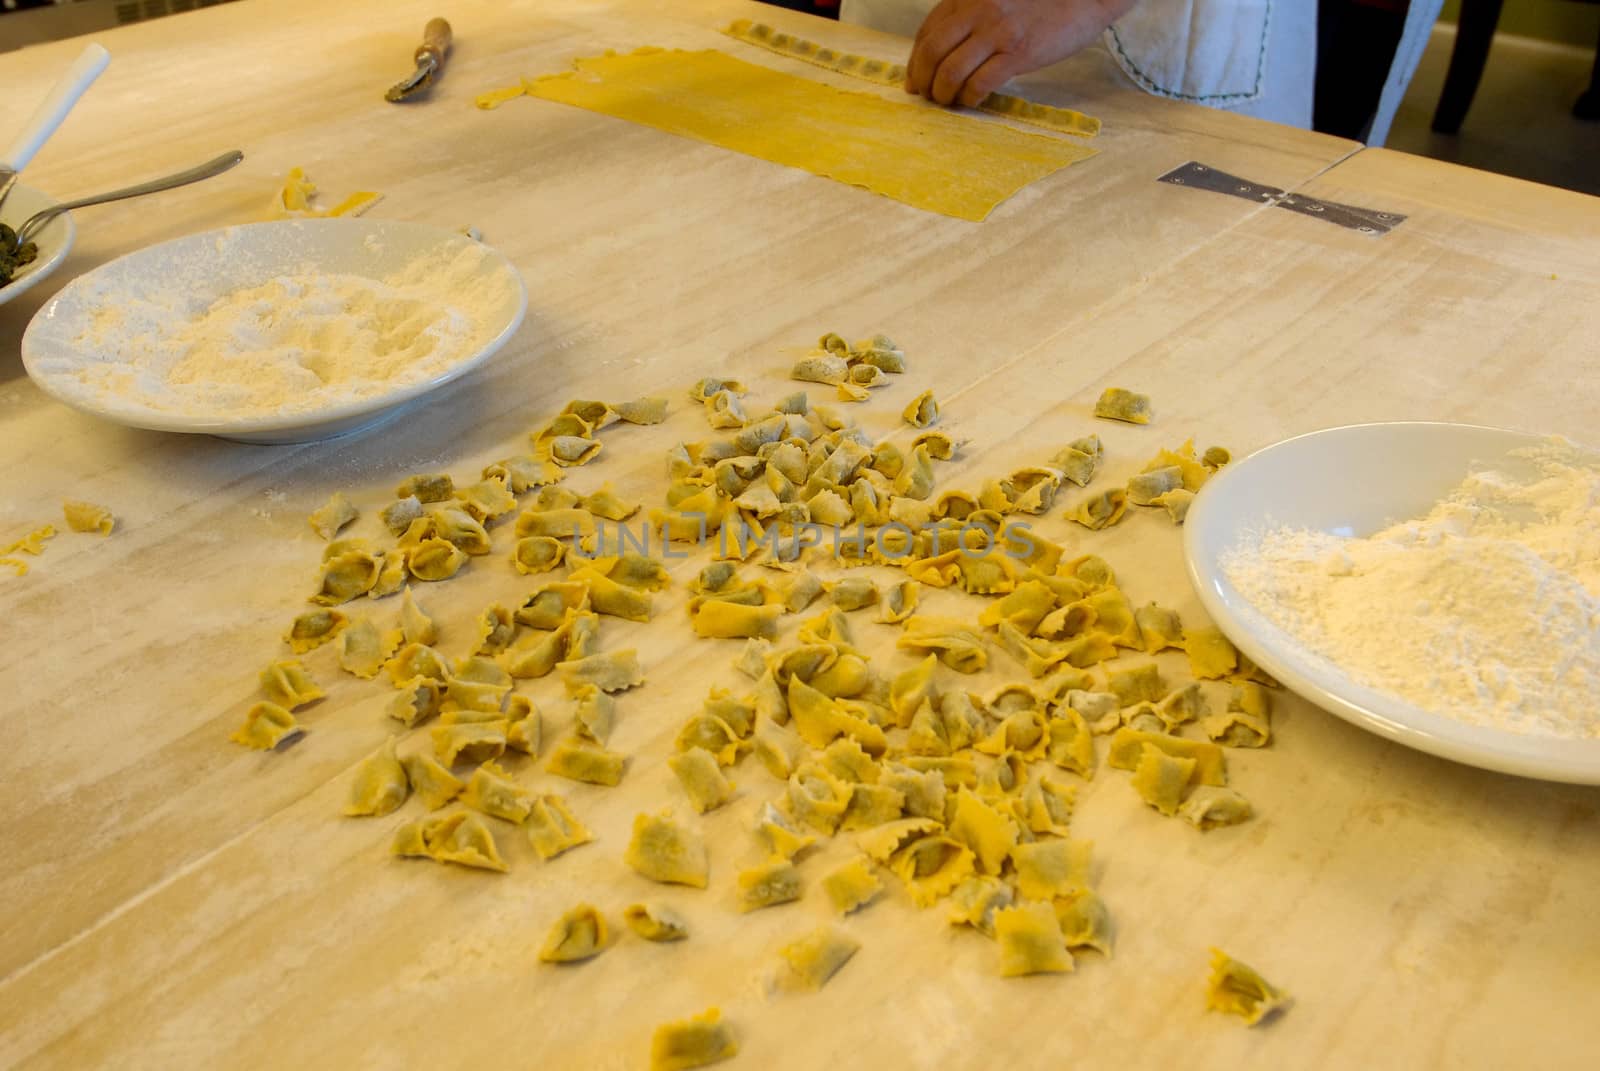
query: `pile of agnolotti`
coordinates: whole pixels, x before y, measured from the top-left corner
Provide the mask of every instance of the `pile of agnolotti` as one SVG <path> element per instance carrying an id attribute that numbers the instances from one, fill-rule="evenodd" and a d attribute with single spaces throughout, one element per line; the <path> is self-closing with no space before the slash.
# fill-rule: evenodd
<path id="1" fill-rule="evenodd" d="M 357 770 L 346 813 L 381 817 L 418 800 L 416 812 L 393 834 L 393 853 L 505 872 L 502 838 L 520 832 L 544 861 L 596 840 L 562 795 L 518 782 L 534 767 L 566 780 L 610 787 L 625 781 L 631 758 L 609 746 L 631 690 L 648 686 L 636 647 L 601 650 L 603 620 L 654 621 L 654 595 L 673 584 L 672 562 L 711 553 L 687 581 L 688 626 L 707 642 L 743 640 L 732 661 L 747 687 L 714 689 L 680 727 L 669 762 L 682 796 L 638 815 L 630 843 L 611 848 L 644 877 L 701 890 L 724 879 L 717 861 L 730 847 L 703 840 L 693 818 L 767 785 L 752 833 L 767 860 L 731 875 L 734 907 L 747 912 L 798 899 L 815 885 L 840 916 L 867 908 L 896 880 L 919 908 L 944 904 L 950 920 L 994 939 L 998 975 L 1071 971 L 1074 954 L 1112 952 L 1110 912 L 1095 890 L 1093 846 L 1070 835 L 1078 795 L 1102 764 L 1126 772 L 1134 794 L 1160 815 L 1181 817 L 1201 831 L 1249 820 L 1251 804 L 1228 785 L 1227 750 L 1269 744 L 1272 682 L 1212 626 L 1186 626 L 1169 607 L 1130 600 L 1108 560 L 1045 537 L 1029 522 L 1077 491 L 1057 514 L 1099 542 L 1137 506 L 1181 523 L 1190 498 L 1229 457 L 1224 449 L 1162 448 L 1126 482 L 1095 488 L 1107 452 L 1096 434 L 1073 439 L 1049 459 L 966 489 L 936 490 L 937 467 L 955 460 L 963 445 L 939 429 L 940 405 L 925 391 L 904 409 L 902 425 L 918 432 L 906 446 L 870 438 L 847 414 L 794 393 L 762 412 L 740 382 L 705 378 L 689 394 L 720 436 L 670 447 L 663 506 L 646 511 L 605 485 L 585 494 L 564 486 L 570 473 L 602 456 L 600 432 L 612 424 L 663 422 L 667 401 L 575 402 L 531 437 L 533 452 L 494 463 L 466 487 L 439 473 L 410 477 L 378 513 L 393 542 L 337 537 L 358 512 L 342 494 L 311 518 L 328 543 L 311 603 L 285 636 L 291 652 L 261 672 L 263 695 L 233 740 L 272 749 L 305 732 L 294 712 L 324 695 L 303 658 L 330 644 L 343 671 L 391 688 L 392 738 Z M 492 554 L 511 531 L 508 576 L 550 575 L 529 592 L 486 607 L 470 622 L 471 650 L 452 660 L 436 649 L 440 632 L 410 585 L 443 580 Z M 793 373 L 803 381 L 834 385 L 850 401 L 906 369 L 904 354 L 883 335 L 852 345 L 830 333 Z M 592 905 L 577 905 L 555 924 L 543 958 L 568 964 L 598 956 L 618 933 Z M 851 957 L 854 939 L 828 930 L 784 951 L 792 984 L 819 987 Z M 555 737 L 520 682 L 554 675 L 561 682 L 569 730 Z M 626 924 L 647 940 L 681 940 L 688 928 L 665 908 L 633 905 Z M 643 515 L 642 534 L 674 552 L 607 551 L 602 525 Z M 894 672 L 858 638 L 859 618 L 899 630 L 893 648 L 915 660 Z M 807 874 L 806 857 L 833 837 L 852 838 L 860 852 L 825 874 Z M 1150 420 L 1149 399 L 1112 389 L 1095 412 L 1135 424 Z M 982 695 L 961 680 L 990 668 L 997 652 L 1015 663 L 1014 679 Z M 349 613 L 354 599 L 401 595 L 392 625 Z M 925 590 L 974 600 L 976 613 L 927 612 Z M 680 1032 L 724 1052 L 724 1027 L 691 1020 Z M 805 541 L 791 536 L 820 523 L 854 537 Z M 1171 680 L 1167 649 L 1184 653 L 1188 680 Z M 864 566 L 897 568 L 901 578 L 881 585 Z"/>

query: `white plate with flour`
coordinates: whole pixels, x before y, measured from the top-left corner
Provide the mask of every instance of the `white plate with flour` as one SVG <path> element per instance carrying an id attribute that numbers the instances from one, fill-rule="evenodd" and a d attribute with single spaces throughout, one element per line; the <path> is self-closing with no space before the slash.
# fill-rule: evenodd
<path id="1" fill-rule="evenodd" d="M 1335 428 L 1280 442 L 1226 468 L 1203 489 L 1186 518 L 1184 542 L 1189 573 L 1205 609 L 1239 649 L 1294 691 L 1346 720 L 1399 743 L 1477 767 L 1555 781 L 1600 785 L 1600 456 L 1562 441 L 1493 428 L 1437 423 L 1390 423 Z"/>
<path id="2" fill-rule="evenodd" d="M 39 312 L 22 338 L 22 356 L 27 371 L 43 390 L 75 408 L 130 426 L 266 443 L 311 441 L 349 433 L 387 419 L 415 400 L 481 365 L 513 335 L 523 320 L 528 298 L 519 274 L 503 255 L 459 233 L 413 223 L 359 219 L 311 219 L 244 225 L 185 237 L 123 256 L 73 281 Z"/>
<path id="3" fill-rule="evenodd" d="M 55 217 L 41 228 L 33 240 L 38 248 L 36 258 L 15 273 L 10 283 L 0 287 L 0 305 L 18 297 L 52 273 L 70 252 L 75 236 L 75 227 L 69 212 Z M 41 191 L 17 183 L 0 208 L 0 221 L 15 229 L 37 212 L 54 206 L 56 202 Z"/>

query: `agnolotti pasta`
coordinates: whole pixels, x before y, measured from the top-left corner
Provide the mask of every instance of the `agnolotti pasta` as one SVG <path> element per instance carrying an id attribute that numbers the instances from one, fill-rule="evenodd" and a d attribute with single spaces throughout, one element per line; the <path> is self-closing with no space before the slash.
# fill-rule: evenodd
<path id="1" fill-rule="evenodd" d="M 396 831 L 391 847 L 392 854 L 399 856 L 423 857 L 473 868 L 504 872 L 508 869 L 500 855 L 492 833 L 477 816 L 463 810 L 416 819 Z"/>
<path id="2" fill-rule="evenodd" d="M 340 637 L 341 647 L 339 660 L 341 668 L 362 679 L 375 679 L 387 662 L 403 641 L 403 632 L 398 629 L 382 631 L 368 618 L 363 618 L 344 630 Z"/>
<path id="3" fill-rule="evenodd" d="M 1193 758 L 1172 756 L 1156 747 L 1146 744 L 1130 781 L 1142 799 L 1165 816 L 1171 817 L 1177 813 L 1185 788 L 1195 774 L 1196 762 Z"/>
<path id="4" fill-rule="evenodd" d="M 447 678 L 445 685 L 446 704 L 460 709 L 485 712 L 499 712 L 514 683 L 512 677 L 500 664 L 491 658 L 473 655 L 458 660 Z"/>
<path id="5" fill-rule="evenodd" d="M 850 366 L 844 357 L 831 353 L 821 352 L 801 359 L 791 368 L 791 379 L 828 385 L 836 385 L 847 380 Z"/>
<path id="6" fill-rule="evenodd" d="M 777 623 L 785 609 L 780 605 L 743 605 L 720 600 L 703 602 L 692 615 L 691 623 L 696 635 L 708 638 L 774 638 L 777 633 Z"/>
<path id="7" fill-rule="evenodd" d="M 360 513 L 342 492 L 335 492 L 324 505 L 311 513 L 308 519 L 310 526 L 317 535 L 325 541 L 333 539 L 340 530 L 357 519 Z M 73 517 L 69 512 L 68 521 L 70 526 Z"/>
<path id="8" fill-rule="evenodd" d="M 628 648 L 605 654 L 595 655 L 558 663 L 555 668 L 560 675 L 569 694 L 576 694 L 585 687 L 593 687 L 605 693 L 616 693 L 644 684 L 644 674 L 638 660 L 636 648 Z"/>
<path id="9" fill-rule="evenodd" d="M 293 621 L 285 639 L 294 653 L 306 653 L 335 638 L 348 624 L 348 618 L 340 611 L 329 609 L 319 609 L 300 614 Z"/>
<path id="10" fill-rule="evenodd" d="M 1237 669 L 1239 663 L 1238 652 L 1220 629 L 1213 626 L 1184 630 L 1184 639 L 1192 675 L 1201 680 L 1221 679 L 1230 675 Z"/>
<path id="11" fill-rule="evenodd" d="M 395 498 L 416 497 L 421 503 L 435 503 L 448 501 L 454 494 L 454 481 L 448 474 L 420 474 L 409 477 L 395 489 Z"/>
<path id="12" fill-rule="evenodd" d="M 473 484 L 456 489 L 455 496 L 460 508 L 481 524 L 513 512 L 517 507 L 517 499 L 508 489 L 506 481 L 498 476 L 491 475 Z"/>
<path id="13" fill-rule="evenodd" d="M 64 519 L 69 529 L 75 532 L 97 534 L 103 536 L 110 536 L 115 524 L 115 518 L 110 510 L 102 506 L 78 500 L 68 500 L 63 503 Z"/>
<path id="14" fill-rule="evenodd" d="M 973 850 L 948 836 L 928 835 L 914 840 L 897 850 L 889 861 L 890 868 L 904 882 L 913 901 L 918 907 L 928 907 L 946 895 L 973 873 Z"/>
<path id="15" fill-rule="evenodd" d="M 539 955 L 541 962 L 560 964 L 575 963 L 588 960 L 601 953 L 608 945 L 610 936 L 604 916 L 593 905 L 582 903 L 570 909 L 559 918 L 548 933 Z"/>
<path id="16" fill-rule="evenodd" d="M 1017 844 L 1019 835 L 1015 822 L 970 790 L 957 793 L 949 825 L 949 836 L 972 849 L 979 868 L 984 874 L 998 875 L 1009 854 Z"/>
<path id="17" fill-rule="evenodd" d="M 524 824 L 529 841 L 542 860 L 548 861 L 571 849 L 594 840 L 591 832 L 574 816 L 565 800 L 560 795 L 542 794 L 535 797 Z"/>
<path id="18" fill-rule="evenodd" d="M 957 672 L 970 674 L 979 672 L 987 666 L 988 656 L 984 640 L 981 634 L 971 626 L 957 619 L 920 614 L 905 621 L 905 633 L 897 639 L 896 646 L 902 649 L 917 651 L 931 651 L 941 663 Z"/>
<path id="19" fill-rule="evenodd" d="M 437 638 L 437 628 L 431 617 L 421 608 L 408 585 L 402 593 L 398 623 L 406 643 L 422 646 L 431 645 Z"/>
<path id="20" fill-rule="evenodd" d="M 900 793 L 904 800 L 903 809 L 907 816 L 942 819 L 946 809 L 947 792 L 943 774 L 938 770 L 919 771 L 900 764 L 890 764 L 885 768 L 880 780 L 881 784 Z"/>
<path id="21" fill-rule="evenodd" d="M 442 657 L 432 647 L 412 642 L 401 648 L 389 661 L 386 666 L 391 682 L 398 687 L 403 687 L 420 678 L 425 678 L 438 682 L 442 689 L 451 675 L 449 668 Z"/>
<path id="22" fill-rule="evenodd" d="M 268 700 L 289 710 L 296 710 L 324 697 L 325 693 L 306 669 L 298 660 L 280 660 L 269 664 L 259 675 L 261 690 Z"/>
<path id="23" fill-rule="evenodd" d="M 848 612 L 872 606 L 879 601 L 880 595 L 878 588 L 868 577 L 847 577 L 832 584 L 828 591 L 831 601 L 840 609 Z"/>
<path id="24" fill-rule="evenodd" d="M 1117 524 L 1125 514 L 1127 502 L 1126 492 L 1120 488 L 1113 488 L 1085 498 L 1065 514 L 1066 518 L 1093 530 L 1100 530 Z"/>
<path id="25" fill-rule="evenodd" d="M 800 830 L 789 817 L 770 803 L 765 803 L 759 813 L 755 830 L 758 837 L 766 846 L 770 854 L 776 858 L 792 859 L 817 842 L 817 836 Z"/>
<path id="26" fill-rule="evenodd" d="M 1230 788 L 1201 787 L 1195 789 L 1178 809 L 1178 815 L 1202 831 L 1244 822 L 1252 816 L 1252 807 L 1246 798 Z"/>
<path id="27" fill-rule="evenodd" d="M 1163 507 L 1174 524 L 1181 525 L 1185 522 L 1190 507 L 1195 497 L 1195 493 L 1185 488 L 1175 488 L 1153 498 L 1151 505 Z"/>
<path id="28" fill-rule="evenodd" d="M 681 1071 L 705 1066 L 730 1059 L 739 1052 L 738 1045 L 728 1024 L 722 1020 L 720 1010 L 713 1006 L 701 1015 L 680 1021 L 670 1022 L 657 1027 L 652 1037 L 651 1054 L 651 1071 Z"/>
<path id="29" fill-rule="evenodd" d="M 438 536 L 432 536 L 420 541 L 407 552 L 407 567 L 412 577 L 420 581 L 435 582 L 450 579 L 466 564 L 467 554 L 453 543 Z"/>
<path id="30" fill-rule="evenodd" d="M 911 401 L 902 412 L 902 419 L 908 424 L 917 428 L 928 428 L 937 423 L 940 415 L 940 408 L 931 390 L 925 390 Z"/>
<path id="31" fill-rule="evenodd" d="M 514 823 L 523 822 L 532 811 L 536 796 L 515 783 L 508 772 L 491 760 L 483 763 L 473 774 L 461 796 L 462 802 L 475 810 Z"/>
<path id="32" fill-rule="evenodd" d="M 1121 728 L 1113 734 L 1107 758 L 1108 765 L 1114 768 L 1135 771 L 1144 757 L 1144 746 L 1149 745 L 1174 758 L 1194 760 L 1195 764 L 1191 777 L 1193 783 L 1221 787 L 1226 785 L 1226 761 L 1222 749 L 1213 743 L 1186 739 L 1159 733 L 1146 732 L 1130 728 Z"/>
<path id="33" fill-rule="evenodd" d="M 1017 977 L 1031 974 L 1069 972 L 1075 968 L 1052 905 L 1040 902 L 998 908 L 993 914 L 994 936 L 1000 950 L 1000 973 L 1002 977 Z"/>
<path id="34" fill-rule="evenodd" d="M 431 733 L 436 755 L 441 764 L 448 767 L 460 764 L 475 764 L 501 757 L 506 745 L 506 721 L 492 721 L 477 723 L 460 723 L 436 727 Z"/>
<path id="35" fill-rule="evenodd" d="M 252 705 L 246 713 L 243 723 L 229 738 L 233 742 L 259 750 L 271 750 L 283 743 L 299 736 L 303 731 L 292 713 L 276 703 L 264 702 Z"/>
<path id="36" fill-rule="evenodd" d="M 1168 694 L 1168 688 L 1160 673 L 1158 665 L 1154 661 L 1120 670 L 1109 670 L 1106 675 L 1109 692 L 1115 696 L 1120 707 L 1130 707 L 1145 702 L 1158 702 Z"/>
<path id="37" fill-rule="evenodd" d="M 1096 417 L 1143 425 L 1150 423 L 1153 417 L 1153 409 L 1148 396 L 1122 388 L 1112 387 L 1105 390 L 1096 401 L 1093 412 Z"/>
<path id="38" fill-rule="evenodd" d="M 472 652 L 477 655 L 491 657 L 504 651 L 514 639 L 517 625 L 510 610 L 499 604 L 492 604 L 477 616 L 477 642 Z"/>
<path id="39" fill-rule="evenodd" d="M 1071 818 L 1076 805 L 1076 786 L 1066 785 L 1045 776 L 1027 782 L 1014 798 L 1013 809 L 1020 826 L 1028 832 L 1036 835 L 1049 834 L 1063 837 L 1068 834 Z"/>
<path id="40" fill-rule="evenodd" d="M 1028 900 L 1049 900 L 1088 886 L 1092 852 L 1092 842 L 1053 837 L 1015 845 L 1010 852 L 1016 870 L 1017 890 L 1021 897 Z"/>
<path id="41" fill-rule="evenodd" d="M 1092 889 L 1082 888 L 1053 900 L 1056 918 L 1064 940 L 1069 949 L 1093 948 L 1107 957 L 1111 955 L 1112 931 L 1109 913 L 1102 899 Z"/>
<path id="42" fill-rule="evenodd" d="M 620 419 L 625 422 L 638 425 L 652 425 L 661 423 L 666 419 L 668 408 L 668 401 L 665 397 L 653 396 L 646 396 L 637 399 L 613 404 L 612 408 Z"/>
<path id="43" fill-rule="evenodd" d="M 382 816 L 392 813 L 404 803 L 409 794 L 409 782 L 406 772 L 397 756 L 394 738 L 390 737 L 381 748 L 366 759 L 357 767 L 344 813 L 350 816 Z"/>
<path id="44" fill-rule="evenodd" d="M 462 782 L 431 756 L 421 752 L 403 757 L 401 761 L 408 782 L 419 798 L 429 810 L 436 810 L 457 797 L 465 786 Z"/>
<path id="45" fill-rule="evenodd" d="M 625 907 L 623 914 L 624 922 L 637 934 L 646 940 L 661 943 L 678 941 L 688 938 L 688 923 L 676 912 L 661 904 L 636 903 Z"/>
<path id="46" fill-rule="evenodd" d="M 777 981 L 782 988 L 793 991 L 814 992 L 821 989 L 861 948 L 860 942 L 836 926 L 826 925 L 779 948 L 782 964 Z"/>
<path id="47" fill-rule="evenodd" d="M 826 874 L 821 881 L 824 894 L 835 911 L 842 915 L 849 914 L 868 904 L 882 892 L 883 887 L 871 859 L 863 854 L 855 857 Z"/>
<path id="48" fill-rule="evenodd" d="M 736 879 L 737 905 L 743 913 L 798 900 L 802 894 L 802 884 L 798 870 L 792 862 L 786 859 L 774 859 L 739 872 Z"/>
<path id="49" fill-rule="evenodd" d="M 427 678 L 417 678 L 401 686 L 385 708 L 390 716 L 408 727 L 414 726 L 439 712 L 441 692 L 438 682 Z"/>
<path id="50" fill-rule="evenodd" d="M 733 797 L 733 786 L 723 774 L 716 758 L 708 751 L 699 747 L 692 747 L 669 757 L 668 763 L 697 813 L 703 814 L 722 806 Z"/>
<path id="51" fill-rule="evenodd" d="M 319 590 L 310 598 L 313 603 L 326 606 L 339 605 L 369 592 L 377 582 L 382 564 L 379 556 L 367 551 L 356 549 L 335 555 L 323 562 Z"/>
<path id="52" fill-rule="evenodd" d="M 1254 1026 L 1287 1009 L 1291 1002 L 1289 994 L 1270 983 L 1251 967 L 1230 957 L 1220 949 L 1212 948 L 1211 953 L 1211 970 L 1207 985 L 1207 1008 L 1240 1016 L 1249 1025 Z"/>
<path id="53" fill-rule="evenodd" d="M 625 771 L 626 759 L 623 755 L 579 738 L 564 740 L 553 749 L 546 763 L 546 768 L 549 773 L 575 781 L 611 787 L 619 784 Z"/>
<path id="54" fill-rule="evenodd" d="M 699 836 L 676 821 L 669 811 L 656 815 L 638 814 L 634 820 L 632 836 L 624 855 L 624 861 L 639 874 L 657 882 L 706 888 L 709 880 L 709 859 L 704 843 Z"/>

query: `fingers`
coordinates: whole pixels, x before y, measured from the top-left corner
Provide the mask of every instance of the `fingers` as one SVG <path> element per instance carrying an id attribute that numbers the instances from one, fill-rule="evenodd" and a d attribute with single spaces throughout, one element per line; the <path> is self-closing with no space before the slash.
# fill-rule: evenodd
<path id="1" fill-rule="evenodd" d="M 930 97 L 935 75 L 942 63 L 970 34 L 969 20 L 956 12 L 952 0 L 943 0 L 929 15 L 919 28 L 907 66 L 906 91 Z"/>
<path id="2" fill-rule="evenodd" d="M 970 77 L 993 56 L 993 50 L 986 38 L 975 35 L 968 37 L 940 61 L 933 77 L 929 95 L 937 103 L 948 106 L 958 103 L 964 97 L 964 89 Z"/>
<path id="3" fill-rule="evenodd" d="M 964 107 L 975 108 L 991 93 L 996 91 L 1011 78 L 1021 73 L 1024 63 L 1014 54 L 996 53 L 989 56 L 966 80 L 960 91 L 959 102 Z"/>

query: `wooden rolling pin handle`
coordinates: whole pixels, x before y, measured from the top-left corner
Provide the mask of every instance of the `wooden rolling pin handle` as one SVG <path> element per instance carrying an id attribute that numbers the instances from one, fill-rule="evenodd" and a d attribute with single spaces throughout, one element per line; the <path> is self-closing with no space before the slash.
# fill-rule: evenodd
<path id="1" fill-rule="evenodd" d="M 431 59 L 436 71 L 442 69 L 445 58 L 453 44 L 453 35 L 450 25 L 444 18 L 436 17 L 427 22 L 424 32 L 423 42 L 416 51 L 414 61 L 420 63 L 426 58 Z"/>

